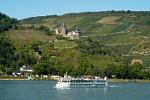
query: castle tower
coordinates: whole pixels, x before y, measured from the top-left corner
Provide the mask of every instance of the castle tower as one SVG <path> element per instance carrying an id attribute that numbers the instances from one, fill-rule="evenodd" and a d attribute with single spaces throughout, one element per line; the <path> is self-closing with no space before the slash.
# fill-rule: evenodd
<path id="1" fill-rule="evenodd" d="M 60 33 L 58 28 L 56 28 L 55 31 L 56 35 L 59 35 Z"/>
<path id="2" fill-rule="evenodd" d="M 65 35 L 63 36 L 67 35 L 67 29 L 65 23 L 63 23 L 60 29 L 60 35 Z"/>

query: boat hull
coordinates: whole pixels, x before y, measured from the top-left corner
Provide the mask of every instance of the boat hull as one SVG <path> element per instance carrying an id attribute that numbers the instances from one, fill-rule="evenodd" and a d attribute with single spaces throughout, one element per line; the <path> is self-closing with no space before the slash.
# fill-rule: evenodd
<path id="1" fill-rule="evenodd" d="M 56 88 L 98 88 L 107 86 L 107 82 L 99 83 L 66 83 L 60 82 L 62 83 L 57 83 L 56 86 Z"/>
<path id="2" fill-rule="evenodd" d="M 68 83 L 62 83 L 58 82 L 56 85 L 56 88 L 70 88 L 70 84 Z"/>

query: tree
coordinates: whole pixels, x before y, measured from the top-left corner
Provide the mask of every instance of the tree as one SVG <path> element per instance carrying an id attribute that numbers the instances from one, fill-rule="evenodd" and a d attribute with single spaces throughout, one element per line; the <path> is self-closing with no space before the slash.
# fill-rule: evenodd
<path id="1" fill-rule="evenodd" d="M 46 35 L 50 35 L 50 37 L 53 33 L 47 26 L 43 26 L 43 25 L 39 27 L 39 30 L 43 31 Z"/>
<path id="2" fill-rule="evenodd" d="M 112 74 L 113 76 L 111 69 L 110 71 L 111 66 L 107 67 L 109 66 L 105 67 L 103 71 L 104 75 L 108 77 L 112 77 Z"/>
<path id="3" fill-rule="evenodd" d="M 0 64 L 0 73 L 3 74 L 5 70 L 3 65 Z"/>
<path id="4" fill-rule="evenodd" d="M 82 52 L 80 53 L 91 55 L 110 55 L 110 52 L 108 48 L 101 44 L 99 43 L 101 42 L 95 41 L 91 40 L 93 39 L 87 38 L 87 40 L 82 40 L 77 42 L 78 44 L 78 49 Z"/>
<path id="5" fill-rule="evenodd" d="M 49 74 L 50 69 L 49 71 L 50 66 L 48 64 L 44 63 L 37 63 L 39 64 L 35 64 L 33 67 L 34 73 L 40 75 L 45 75 Z"/>
<path id="6" fill-rule="evenodd" d="M 14 28 L 12 27 L 16 26 L 17 22 L 18 23 L 17 19 L 13 18 L 11 18 L 8 16 L 4 14 L 0 13 L 0 33 L 5 31 L 9 31 L 7 30 Z"/>
<path id="7" fill-rule="evenodd" d="M 144 71 L 143 65 L 142 67 L 140 64 L 134 64 L 136 65 L 131 65 L 128 70 L 128 77 L 126 78 L 131 79 L 144 79 L 145 75 L 144 73 L 147 73 L 145 72 Z"/>
<path id="8" fill-rule="evenodd" d="M 150 19 L 148 19 L 147 22 L 148 25 L 150 25 Z"/>
<path id="9" fill-rule="evenodd" d="M 14 52 L 14 48 L 8 39 L 4 36 L 1 36 L 0 34 L 0 64 L 4 65 L 5 66 L 9 66 L 10 64 L 13 60 Z"/>
<path id="10" fill-rule="evenodd" d="M 132 12 L 129 10 L 127 10 L 126 13 L 129 14 Z"/>

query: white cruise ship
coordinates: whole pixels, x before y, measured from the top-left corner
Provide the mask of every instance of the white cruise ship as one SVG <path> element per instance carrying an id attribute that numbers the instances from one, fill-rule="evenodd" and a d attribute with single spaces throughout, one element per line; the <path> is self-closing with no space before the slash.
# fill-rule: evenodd
<path id="1" fill-rule="evenodd" d="M 84 78 L 86 77 L 82 78 L 73 78 L 69 76 L 66 75 L 68 74 L 64 75 L 64 77 L 59 78 L 59 79 L 56 85 L 56 88 L 64 88 L 79 87 L 85 87 L 94 88 L 103 87 L 108 85 L 107 78 L 107 77 L 102 78 L 98 77 L 90 78 Z"/>

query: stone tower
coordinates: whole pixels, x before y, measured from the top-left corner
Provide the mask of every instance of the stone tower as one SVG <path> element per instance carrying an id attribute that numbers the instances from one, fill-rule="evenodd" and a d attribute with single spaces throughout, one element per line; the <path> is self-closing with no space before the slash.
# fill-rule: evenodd
<path id="1" fill-rule="evenodd" d="M 56 35 L 60 35 L 65 36 L 67 35 L 67 29 L 65 23 L 63 23 L 60 27 L 55 29 L 55 31 Z"/>
<path id="2" fill-rule="evenodd" d="M 60 35 L 65 35 L 63 36 L 67 35 L 67 31 L 65 23 L 64 22 L 60 28 Z"/>

